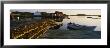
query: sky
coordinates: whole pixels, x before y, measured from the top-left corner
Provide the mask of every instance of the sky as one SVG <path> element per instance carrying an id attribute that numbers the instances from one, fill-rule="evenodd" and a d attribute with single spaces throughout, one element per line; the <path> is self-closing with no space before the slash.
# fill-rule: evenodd
<path id="1" fill-rule="evenodd" d="M 33 13 L 39 11 L 37 12 L 41 12 L 54 13 L 56 11 L 60 11 L 64 13 L 64 14 L 71 15 L 81 14 L 94 15 L 101 15 L 101 10 L 99 9 L 12 9 L 9 11 L 13 12 L 13 11 L 26 12 L 32 12 Z"/>

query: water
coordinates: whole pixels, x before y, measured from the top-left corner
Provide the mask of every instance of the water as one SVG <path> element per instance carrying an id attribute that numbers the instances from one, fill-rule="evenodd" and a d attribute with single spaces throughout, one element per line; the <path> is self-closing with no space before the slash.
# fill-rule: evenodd
<path id="1" fill-rule="evenodd" d="M 90 16 L 88 17 L 93 17 L 91 18 L 87 18 L 88 16 L 67 16 L 71 19 L 63 19 L 62 24 L 63 22 L 63 26 L 60 27 L 60 29 L 68 30 L 67 29 L 67 24 L 71 22 L 72 23 L 74 23 L 82 25 L 93 26 L 97 26 L 94 31 L 101 31 L 101 19 L 91 19 L 94 18 L 101 18 L 97 16 Z"/>
<path id="2" fill-rule="evenodd" d="M 59 29 L 50 30 L 52 29 L 49 30 L 44 34 L 40 37 L 38 38 L 41 39 L 100 39 L 101 37 L 101 19 L 91 19 L 94 18 L 101 18 L 97 16 L 67 16 L 71 19 L 63 19 L 63 21 L 61 22 L 57 22 L 55 23 L 59 24 L 63 23 L 63 27 L 62 25 Z M 94 31 L 82 30 L 67 30 L 67 24 L 71 22 L 72 23 L 80 24 L 81 25 L 92 26 L 96 26 L 95 30 Z M 88 17 L 93 17 L 91 18 L 86 18 Z"/>

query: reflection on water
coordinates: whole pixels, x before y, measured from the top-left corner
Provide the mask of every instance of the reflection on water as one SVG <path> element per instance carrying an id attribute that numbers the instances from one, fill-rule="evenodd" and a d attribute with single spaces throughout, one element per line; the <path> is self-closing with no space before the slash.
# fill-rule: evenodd
<path id="1" fill-rule="evenodd" d="M 70 19 L 63 19 L 62 24 L 63 22 L 63 26 L 60 27 L 60 29 L 64 29 L 67 30 L 67 24 L 71 22 L 72 23 L 74 23 L 82 25 L 93 26 L 97 26 L 95 29 L 95 31 L 101 31 L 101 21 L 100 17 L 94 16 L 90 16 L 93 18 L 87 18 L 87 16 L 69 16 Z M 92 19 L 94 18 L 100 18 L 98 19 Z"/>

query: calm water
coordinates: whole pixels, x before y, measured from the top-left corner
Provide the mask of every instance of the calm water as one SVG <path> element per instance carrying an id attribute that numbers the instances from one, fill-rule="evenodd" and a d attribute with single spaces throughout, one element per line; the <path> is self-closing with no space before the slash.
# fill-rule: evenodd
<path id="1" fill-rule="evenodd" d="M 101 18 L 97 16 L 69 16 L 70 19 L 63 19 L 62 24 L 63 22 L 63 26 L 60 27 L 60 29 L 65 29 L 66 31 L 67 27 L 67 24 L 71 22 L 74 23 L 82 25 L 93 26 L 97 26 L 94 31 L 101 31 L 101 19 L 92 19 L 95 18 Z M 93 17 L 91 18 L 86 18 L 88 17 Z"/>

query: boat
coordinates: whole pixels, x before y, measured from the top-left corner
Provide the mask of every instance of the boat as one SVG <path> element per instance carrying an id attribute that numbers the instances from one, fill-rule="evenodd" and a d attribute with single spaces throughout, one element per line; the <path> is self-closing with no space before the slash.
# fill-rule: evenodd
<path id="1" fill-rule="evenodd" d="M 93 30 L 97 27 L 95 26 L 91 26 L 81 25 L 73 23 L 68 23 L 67 28 L 67 29 L 72 30 L 90 30 L 88 31 Z"/>

